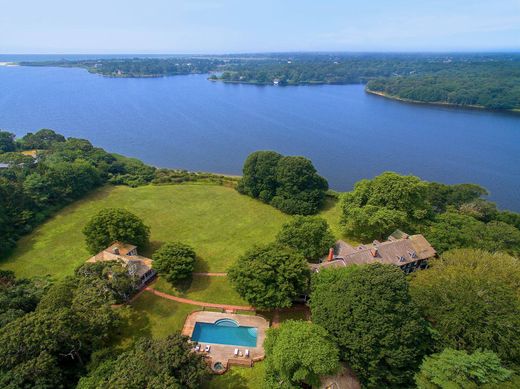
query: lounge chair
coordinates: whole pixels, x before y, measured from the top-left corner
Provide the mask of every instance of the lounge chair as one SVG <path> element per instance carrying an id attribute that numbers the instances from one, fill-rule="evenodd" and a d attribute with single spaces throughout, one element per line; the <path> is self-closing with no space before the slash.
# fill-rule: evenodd
<path id="1" fill-rule="evenodd" d="M 245 352 L 245 357 L 248 358 L 250 354 L 249 349 L 246 349 Z"/>
<path id="2" fill-rule="evenodd" d="M 239 351 L 239 349 L 237 348 L 235 348 L 234 353 L 235 358 L 237 355 L 238 357 Z"/>
<path id="3" fill-rule="evenodd" d="M 211 345 L 210 347 L 210 345 L 206 345 L 205 348 L 205 352 L 210 352 Z"/>

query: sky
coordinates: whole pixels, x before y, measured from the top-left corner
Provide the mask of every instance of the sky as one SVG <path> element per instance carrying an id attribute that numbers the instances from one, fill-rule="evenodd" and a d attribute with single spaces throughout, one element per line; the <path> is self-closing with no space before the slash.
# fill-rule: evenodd
<path id="1" fill-rule="evenodd" d="M 169 54 L 180 53 L 216 53 L 304 51 L 520 51 L 520 0 L 342 0 L 88 0 L 0 0 L 0 54 L 58 53 L 112 54 L 117 53 Z"/>

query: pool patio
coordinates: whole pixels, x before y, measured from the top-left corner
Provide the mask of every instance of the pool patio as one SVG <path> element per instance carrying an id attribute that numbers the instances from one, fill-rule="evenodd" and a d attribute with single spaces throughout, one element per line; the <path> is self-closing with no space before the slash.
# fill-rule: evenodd
<path id="1" fill-rule="evenodd" d="M 218 361 L 227 369 L 231 364 L 252 366 L 255 361 L 259 361 L 263 359 L 265 355 L 263 344 L 265 337 L 265 333 L 269 326 L 269 322 L 264 318 L 259 316 L 203 311 L 197 311 L 190 314 L 187 318 L 181 334 L 191 337 L 197 322 L 206 323 L 214 323 L 219 320 L 224 319 L 231 319 L 237 322 L 240 326 L 253 327 L 257 327 L 257 343 L 256 347 L 248 347 L 204 342 L 200 344 L 200 353 L 205 354 L 213 371 L 220 373 L 226 371 L 216 371 L 212 368 Z M 206 345 L 210 345 L 210 352 L 204 352 Z M 245 356 L 245 349 L 249 350 L 249 356 Z M 235 356 L 235 349 L 239 349 L 239 354 Z"/>

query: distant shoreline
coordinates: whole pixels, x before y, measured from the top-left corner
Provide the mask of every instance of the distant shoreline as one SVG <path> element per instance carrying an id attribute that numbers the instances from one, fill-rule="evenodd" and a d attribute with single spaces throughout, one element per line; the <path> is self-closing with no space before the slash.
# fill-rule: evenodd
<path id="1" fill-rule="evenodd" d="M 453 108 L 471 109 L 484 111 L 495 112 L 501 112 L 520 113 L 520 108 L 516 109 L 493 109 L 487 108 L 483 106 L 477 105 L 466 105 L 458 104 L 443 102 L 429 102 L 423 101 L 404 98 L 395 95 L 391 95 L 380 91 L 375 91 L 365 87 L 365 92 L 374 95 L 382 97 L 389 99 L 411 104 L 430 105 L 441 106 Z"/>

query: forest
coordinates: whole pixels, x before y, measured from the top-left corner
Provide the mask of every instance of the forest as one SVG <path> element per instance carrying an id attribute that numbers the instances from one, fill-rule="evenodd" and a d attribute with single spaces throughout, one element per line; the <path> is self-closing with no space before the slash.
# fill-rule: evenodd
<path id="1" fill-rule="evenodd" d="M 86 60 L 67 60 L 36 62 L 20 62 L 24 66 L 52 66 L 85 68 L 92 73 L 113 77 L 156 77 L 195 74 L 209 74 L 210 81 L 280 86 L 330 84 L 366 84 L 366 90 L 389 97 L 418 102 L 446 104 L 500 110 L 520 110 L 520 54 L 392 54 L 302 53 L 280 53 L 275 54 L 263 54 L 208 56 L 185 56 L 158 58 L 133 58 Z"/>

